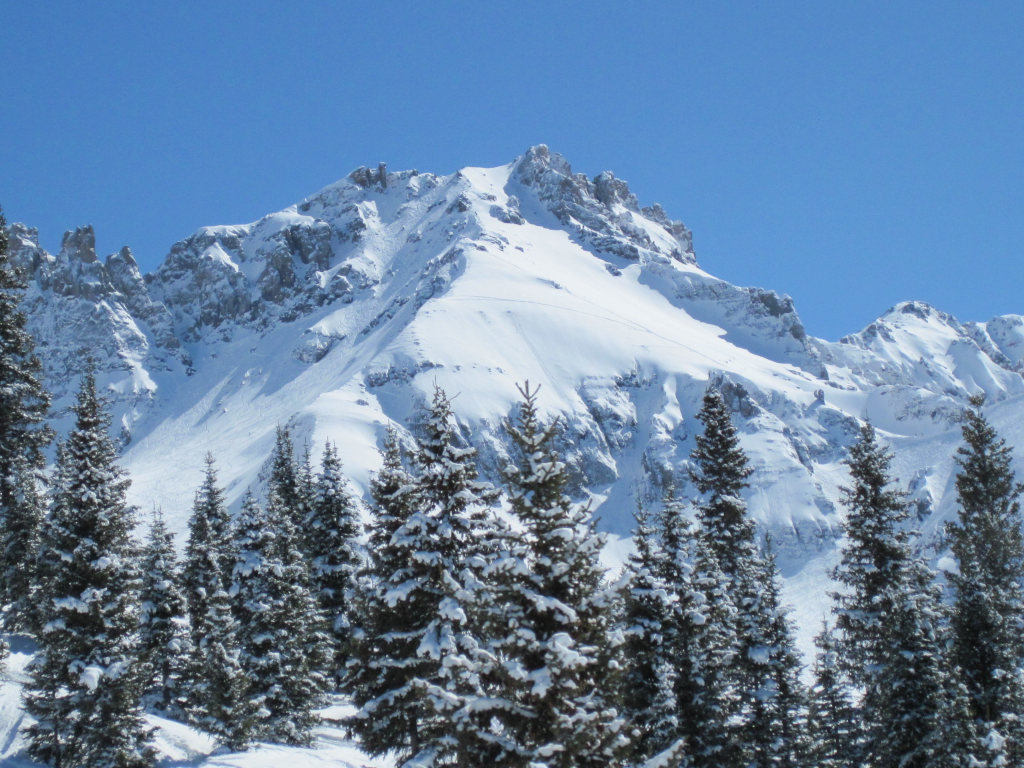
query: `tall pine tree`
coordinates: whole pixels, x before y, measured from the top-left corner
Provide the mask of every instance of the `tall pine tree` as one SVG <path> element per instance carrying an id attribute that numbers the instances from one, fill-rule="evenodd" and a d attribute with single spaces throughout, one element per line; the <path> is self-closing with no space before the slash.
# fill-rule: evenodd
<path id="1" fill-rule="evenodd" d="M 292 523 L 287 510 L 272 490 L 266 507 L 262 508 L 251 495 L 247 497 L 240 514 L 236 531 L 234 581 L 231 588 L 238 624 L 237 632 L 241 666 L 249 682 L 245 693 L 258 718 L 255 735 L 259 738 L 291 744 L 306 745 L 311 742 L 312 729 L 319 720 L 315 710 L 321 704 L 327 685 L 326 669 L 329 664 L 328 644 L 321 612 L 310 587 L 307 565 L 298 545 L 298 532 Z"/>
<path id="2" fill-rule="evenodd" d="M 996 733 L 1006 742 L 1010 764 L 1024 763 L 1024 643 L 1020 642 L 1024 623 L 1024 525 L 1019 500 L 1024 487 L 1016 481 L 1011 467 L 1012 451 L 982 414 L 983 398 L 973 399 L 962 428 L 964 442 L 955 455 L 960 470 L 956 478 L 958 518 L 946 527 L 950 547 L 959 567 L 947 575 L 954 597 L 952 623 L 956 661 L 962 671 L 970 699 L 971 712 L 984 734 Z"/>
<path id="3" fill-rule="evenodd" d="M 139 655 L 140 579 L 137 548 L 132 539 L 134 512 L 125 499 L 129 481 L 115 463 L 116 453 L 108 432 L 110 421 L 91 369 L 85 374 L 75 407 L 76 423 L 59 453 L 53 504 L 43 526 L 40 556 L 42 628 L 38 655 L 31 667 L 31 680 L 25 690 L 25 708 L 37 721 L 28 729 L 30 755 L 39 760 L 64 767 L 120 768 L 151 765 L 153 760 L 139 702 L 146 682 L 146 667 Z"/>
<path id="4" fill-rule="evenodd" d="M 51 400 L 41 383 L 42 366 L 34 351 L 34 342 L 26 329 L 26 316 L 20 306 L 26 287 L 23 277 L 9 255 L 9 241 L 5 218 L 0 210 L 0 607 L 3 611 L 4 627 L 9 631 L 38 631 L 35 586 L 39 530 L 44 511 L 38 487 L 44 461 L 43 450 L 52 438 L 52 431 L 43 423 Z"/>
<path id="5" fill-rule="evenodd" d="M 157 510 L 154 515 L 142 561 L 141 620 L 140 633 L 142 655 L 150 668 L 150 679 L 144 701 L 173 716 L 183 714 L 185 701 L 185 671 L 189 656 L 189 643 L 186 614 L 187 608 L 177 564 L 172 535 L 168 530 L 161 513 Z"/>
<path id="6" fill-rule="evenodd" d="M 723 765 L 764 766 L 793 766 L 800 763 L 805 742 L 804 695 L 799 679 L 799 662 L 794 650 L 789 623 L 779 603 L 778 574 L 772 558 L 761 555 L 742 495 L 751 471 L 723 397 L 716 389 L 707 389 L 698 418 L 705 425 L 690 456 L 694 466 L 691 476 L 701 498 L 697 511 L 702 536 L 725 579 L 726 591 L 734 608 L 734 645 L 736 651 L 732 679 L 738 709 L 731 721 L 734 736 L 718 755 Z"/>
<path id="7" fill-rule="evenodd" d="M 583 768 L 621 765 L 628 743 L 625 724 L 613 698 L 618 663 L 610 653 L 612 608 L 599 557 L 604 540 L 595 530 L 588 508 L 573 503 L 566 493 L 568 473 L 555 448 L 561 424 L 556 420 L 544 426 L 537 411 L 537 389 L 520 388 L 523 398 L 516 421 L 506 425 L 515 451 L 504 477 L 512 514 L 522 530 L 522 556 L 513 548 L 497 559 L 491 569 L 497 585 L 499 620 L 491 647 L 499 665 L 501 706 L 495 710 L 508 752 L 502 765 L 544 765 L 550 768 Z"/>
<path id="8" fill-rule="evenodd" d="M 353 638 L 353 603 L 355 599 L 356 578 L 361 562 L 361 555 L 357 543 L 361 528 L 358 508 L 347 488 L 336 448 L 327 442 L 322 458 L 321 470 L 314 483 L 313 499 L 305 527 L 306 539 L 306 551 L 310 561 L 312 584 L 330 631 L 334 653 L 333 667 L 336 679 L 342 677 L 352 650 Z"/>

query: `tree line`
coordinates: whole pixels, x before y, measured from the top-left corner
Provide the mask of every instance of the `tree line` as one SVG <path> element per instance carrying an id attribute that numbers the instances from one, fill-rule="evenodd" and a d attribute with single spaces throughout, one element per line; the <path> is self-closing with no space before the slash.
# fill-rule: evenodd
<path id="1" fill-rule="evenodd" d="M 843 491 L 846 515 L 831 618 L 819 633 L 810 686 L 804 684 L 770 543 L 759 540 L 742 496 L 751 471 L 722 394 L 709 388 L 697 417 L 704 426 L 691 456 L 692 501 L 669 488 L 659 504 L 636 511 L 635 550 L 623 574 L 609 577 L 599 558 L 604 542 L 587 507 L 568 498 L 568 470 L 557 449 L 561 423 L 542 419 L 535 390 L 524 384 L 516 416 L 505 425 L 511 447 L 499 488 L 478 479 L 474 451 L 462 441 L 447 394 L 438 388 L 411 440 L 389 429 L 364 511 L 347 487 L 336 446 L 326 444 L 316 472 L 308 452 L 298 457 L 287 429 L 278 429 L 263 498 L 247 493 L 236 516 L 229 513 L 212 455 L 197 489 L 182 561 L 159 514 L 141 542 L 94 373 L 86 372 L 74 407 L 75 425 L 57 447 L 53 472 L 44 473 L 48 398 L 19 303 L 25 287 L 10 263 L 0 214 L 0 592 L 5 630 L 32 634 L 38 645 L 24 693 L 29 755 L 58 768 L 153 765 L 155 754 L 143 715 L 148 710 L 190 722 L 236 750 L 261 740 L 310 745 L 327 694 L 342 693 L 356 708 L 343 724 L 370 754 L 393 753 L 403 768 L 439 766 L 714 768 L 974 768 L 1024 765 L 1024 601 L 1024 541 L 1010 449 L 987 422 L 977 399 L 965 413 L 956 482 L 958 517 L 944 532 L 955 567 L 936 575 L 912 549 L 908 503 L 889 472 L 892 458 L 868 424 L 848 453 L 849 483 Z"/>

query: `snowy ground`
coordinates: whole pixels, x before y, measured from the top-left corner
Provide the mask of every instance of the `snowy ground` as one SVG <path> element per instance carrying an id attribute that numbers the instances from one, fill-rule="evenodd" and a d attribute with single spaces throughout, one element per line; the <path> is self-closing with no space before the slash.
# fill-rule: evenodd
<path id="1" fill-rule="evenodd" d="M 247 751 L 234 753 L 221 750 L 210 736 L 182 723 L 150 715 L 147 720 L 154 729 L 154 743 L 159 755 L 158 765 L 162 768 L 322 768 L 393 768 L 394 760 L 369 758 L 348 738 L 342 729 L 331 724 L 352 711 L 340 701 L 322 711 L 325 725 L 315 730 L 316 744 L 311 748 L 300 748 L 269 744 L 257 744 Z M 5 768 L 35 768 L 38 764 L 20 755 L 26 746 L 22 730 L 29 722 L 21 707 L 22 684 L 26 679 L 25 669 L 32 656 L 32 643 L 27 638 L 16 636 L 10 639 L 12 650 L 6 669 L 0 677 L 0 764 Z"/>

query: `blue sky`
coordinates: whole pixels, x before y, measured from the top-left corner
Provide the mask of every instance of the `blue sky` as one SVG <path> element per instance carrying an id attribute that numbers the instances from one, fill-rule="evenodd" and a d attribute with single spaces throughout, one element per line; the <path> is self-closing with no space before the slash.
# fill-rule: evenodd
<path id="1" fill-rule="evenodd" d="M 201 225 L 247 222 L 292 203 L 365 164 L 449 173 L 465 165 L 503 165 L 534 143 L 546 143 L 591 176 L 607 168 L 628 181 L 643 205 L 658 202 L 693 229 L 698 260 L 709 272 L 740 284 L 769 287 L 792 295 L 810 333 L 832 339 L 859 329 L 900 299 L 923 299 L 966 320 L 1024 311 L 1024 2 L 804 2 L 543 3 L 539 2 L 175 2 L 0 2 L 0 202 L 8 218 L 39 227 L 44 247 L 57 249 L 63 230 L 91 222 L 104 255 L 128 243 L 146 270 L 155 268 L 173 243 Z"/>

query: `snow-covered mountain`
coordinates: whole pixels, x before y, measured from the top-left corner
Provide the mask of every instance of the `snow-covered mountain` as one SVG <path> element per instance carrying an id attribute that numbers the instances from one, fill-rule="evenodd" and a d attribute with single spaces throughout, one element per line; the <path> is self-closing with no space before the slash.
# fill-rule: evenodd
<path id="1" fill-rule="evenodd" d="M 479 448 L 483 472 L 495 478 L 506 448 L 501 426 L 517 400 L 516 382 L 539 384 L 543 409 L 566 420 L 565 445 L 580 496 L 590 495 L 607 531 L 627 535 L 637 496 L 655 498 L 671 476 L 684 488 L 700 397 L 711 380 L 724 388 L 755 470 L 748 496 L 753 514 L 775 540 L 799 620 L 814 630 L 822 606 L 822 577 L 835 551 L 844 454 L 862 419 L 870 418 L 898 452 L 897 469 L 916 499 L 925 543 L 934 542 L 941 522 L 952 512 L 952 456 L 959 439 L 957 419 L 971 392 L 987 393 L 993 420 L 1011 442 L 1024 437 L 1024 317 L 1008 316 L 967 324 L 920 302 L 901 303 L 860 332 L 833 343 L 808 336 L 789 297 L 769 290 L 732 286 L 699 268 L 688 229 L 657 206 L 641 207 L 626 183 L 605 172 L 592 179 L 573 172 L 565 159 L 538 145 L 505 167 L 465 169 L 449 176 L 362 168 L 289 208 L 247 225 L 203 228 L 175 245 L 156 272 L 143 276 L 128 249 L 98 261 L 91 227 L 68 232 L 56 257 L 39 248 L 37 232 L 17 223 L 10 228 L 12 248 L 32 277 L 26 304 L 60 414 L 65 413 L 86 358 L 94 357 L 113 396 L 135 503 L 145 510 L 160 505 L 171 524 L 183 532 L 205 452 L 213 451 L 232 500 L 257 483 L 277 426 L 285 423 L 318 454 L 325 439 L 336 440 L 347 471 L 361 489 L 378 463 L 377 446 L 387 423 L 410 427 L 436 383 L 450 393 L 466 440 Z"/>

